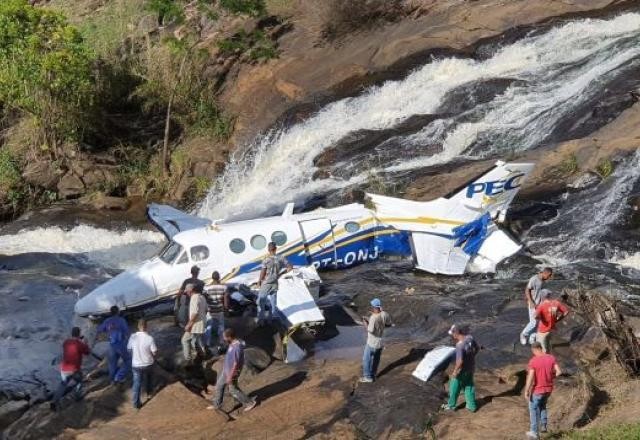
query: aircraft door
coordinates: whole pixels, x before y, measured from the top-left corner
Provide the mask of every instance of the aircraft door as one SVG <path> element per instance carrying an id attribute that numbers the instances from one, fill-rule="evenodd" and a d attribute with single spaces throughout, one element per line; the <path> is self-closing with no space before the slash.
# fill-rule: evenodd
<path id="1" fill-rule="evenodd" d="M 332 224 L 330 220 L 325 218 L 301 221 L 299 223 L 306 254 L 309 264 L 313 264 L 318 268 L 331 268 L 335 267 L 337 256 Z"/>

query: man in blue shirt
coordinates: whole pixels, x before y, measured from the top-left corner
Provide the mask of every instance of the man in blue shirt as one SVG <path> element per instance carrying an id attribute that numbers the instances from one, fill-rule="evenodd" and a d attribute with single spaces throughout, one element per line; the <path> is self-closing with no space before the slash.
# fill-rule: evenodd
<path id="1" fill-rule="evenodd" d="M 119 308 L 113 305 L 110 310 L 111 316 L 104 320 L 97 328 L 97 335 L 106 334 L 109 342 L 110 348 L 108 358 L 108 362 L 110 382 L 115 383 L 120 383 L 124 382 L 129 372 L 131 362 L 127 347 L 127 342 L 129 338 L 129 328 L 125 319 L 119 315 Z"/>
<path id="2" fill-rule="evenodd" d="M 237 338 L 233 329 L 229 328 L 224 331 L 224 340 L 228 345 L 228 349 L 224 359 L 223 368 L 218 377 L 216 385 L 216 392 L 213 403 L 208 409 L 214 409 L 219 410 L 222 404 L 225 390 L 228 386 L 231 396 L 244 406 L 244 411 L 248 412 L 257 405 L 257 401 L 251 399 L 243 392 L 238 388 L 238 380 L 244 364 L 244 342 Z"/>

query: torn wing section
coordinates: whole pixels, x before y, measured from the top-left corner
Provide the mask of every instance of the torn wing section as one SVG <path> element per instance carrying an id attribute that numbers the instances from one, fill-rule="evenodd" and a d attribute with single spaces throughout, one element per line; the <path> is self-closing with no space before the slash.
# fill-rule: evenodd
<path id="1" fill-rule="evenodd" d="M 147 215 L 150 221 L 169 239 L 178 233 L 184 231 L 208 226 L 212 224 L 211 220 L 206 219 L 185 213 L 177 209 L 167 205 L 161 205 L 153 203 L 147 207 Z"/>

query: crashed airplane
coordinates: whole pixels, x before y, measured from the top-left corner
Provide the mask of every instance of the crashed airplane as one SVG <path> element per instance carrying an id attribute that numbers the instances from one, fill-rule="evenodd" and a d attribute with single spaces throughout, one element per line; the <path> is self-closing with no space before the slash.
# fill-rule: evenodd
<path id="1" fill-rule="evenodd" d="M 460 275 L 466 272 L 493 272 L 498 263 L 519 251 L 521 246 L 498 226 L 505 218 L 508 208 L 534 165 L 526 163 L 506 163 L 499 161 L 491 169 L 448 196 L 424 203 L 371 194 L 367 195 L 370 204 L 351 204 L 334 208 L 294 214 L 291 202 L 280 216 L 226 223 L 212 221 L 187 214 L 168 206 L 152 204 L 148 209 L 149 219 L 170 239 L 158 255 L 136 267 L 119 274 L 80 299 L 74 307 L 79 316 L 100 316 L 108 313 L 110 307 L 115 304 L 126 310 L 136 310 L 173 298 L 192 265 L 199 265 L 202 275 L 218 271 L 226 282 L 255 283 L 258 279 L 262 260 L 267 254 L 267 245 L 271 240 L 277 244 L 279 254 L 285 256 L 293 266 L 301 268 L 297 276 L 308 281 L 317 278 L 316 270 L 341 269 L 376 260 L 385 254 L 412 257 L 417 269 L 437 274 Z M 294 294 L 278 295 L 278 307 L 291 324 L 323 318 L 308 291 L 298 297 Z"/>

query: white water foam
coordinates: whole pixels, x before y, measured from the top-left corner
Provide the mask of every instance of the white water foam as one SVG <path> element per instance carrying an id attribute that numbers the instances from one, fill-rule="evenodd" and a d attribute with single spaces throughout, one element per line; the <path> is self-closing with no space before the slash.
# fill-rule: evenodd
<path id="1" fill-rule="evenodd" d="M 11 255 L 42 252 L 47 253 L 79 254 L 96 263 L 108 268 L 121 269 L 126 269 L 156 254 L 165 239 L 163 235 L 157 232 L 145 230 L 126 230 L 121 232 L 113 231 L 86 225 L 80 225 L 68 230 L 57 227 L 50 227 L 24 230 L 12 235 L 0 235 L 0 254 Z"/>
<path id="2" fill-rule="evenodd" d="M 497 153 L 534 147 L 544 140 L 555 124 L 598 90 L 598 82 L 612 72 L 640 55 L 640 14 L 628 13 L 609 20 L 582 20 L 568 23 L 543 34 L 526 38 L 500 50 L 491 58 L 483 61 L 449 58 L 432 62 L 417 70 L 401 81 L 390 81 L 378 87 L 371 88 L 360 96 L 341 100 L 328 105 L 306 121 L 283 130 L 277 130 L 260 137 L 242 153 L 233 154 L 227 167 L 197 211 L 198 215 L 209 218 L 224 218 L 257 215 L 291 200 L 301 200 L 320 192 L 343 187 L 365 180 L 366 176 L 356 176 L 347 181 L 331 178 L 314 180 L 314 158 L 349 133 L 361 130 L 380 130 L 390 128 L 414 115 L 435 113 L 447 93 L 463 85 L 494 78 L 509 78 L 521 80 L 485 105 L 480 120 L 458 124 L 443 135 L 444 150 L 438 155 L 387 164 L 386 171 L 406 170 L 446 162 L 465 153 L 478 157 Z M 489 139 L 496 144 L 481 151 L 466 151 L 480 139 Z M 414 143 L 429 140 L 414 136 Z"/>

